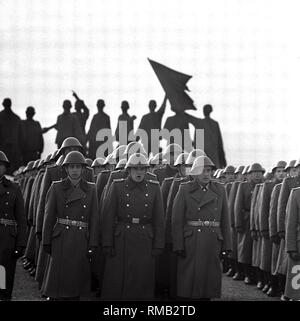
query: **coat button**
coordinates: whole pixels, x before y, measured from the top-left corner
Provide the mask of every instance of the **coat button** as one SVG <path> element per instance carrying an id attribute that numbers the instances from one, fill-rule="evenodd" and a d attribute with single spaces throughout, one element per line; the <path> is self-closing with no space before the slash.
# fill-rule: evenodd
<path id="1" fill-rule="evenodd" d="M 198 211 L 200 211 L 201 207 L 200 208 L 199 206 Z"/>
<path id="2" fill-rule="evenodd" d="M 201 232 L 201 229 L 198 229 L 198 232 Z"/>
<path id="3" fill-rule="evenodd" d="M 8 195 L 11 193 L 8 191 L 5 193 Z"/>
<path id="4" fill-rule="evenodd" d="M 126 196 L 129 197 L 129 194 L 127 192 Z"/>
<path id="5" fill-rule="evenodd" d="M 148 207 L 148 204 L 145 204 L 145 207 Z"/>
<path id="6" fill-rule="evenodd" d="M 69 219 L 68 215 L 67 217 L 66 215 L 66 219 Z"/>
<path id="7" fill-rule="evenodd" d="M 66 205 L 66 208 L 68 208 L 68 205 Z"/>
<path id="8" fill-rule="evenodd" d="M 127 226 L 126 226 L 128 230 L 130 227 L 128 224 Z"/>
<path id="9" fill-rule="evenodd" d="M 84 208 L 86 208 L 86 205 L 83 205 Z"/>
<path id="10" fill-rule="evenodd" d="M 127 207 L 129 207 L 129 204 L 126 204 Z"/>
<path id="11" fill-rule="evenodd" d="M 150 195 L 147 193 L 144 195 L 147 197 Z"/>
<path id="12" fill-rule="evenodd" d="M 10 203 L 7 202 L 4 204 L 8 205 Z"/>
<path id="13" fill-rule="evenodd" d="M 66 229 L 69 229 L 69 226 L 66 226 Z"/>
<path id="14" fill-rule="evenodd" d="M 84 219 L 84 216 L 80 217 L 83 219 Z"/>
<path id="15" fill-rule="evenodd" d="M 8 215 L 6 212 L 5 216 L 7 217 Z"/>
<path id="16" fill-rule="evenodd" d="M 82 230 L 82 227 L 79 227 L 79 230 Z"/>
<path id="17" fill-rule="evenodd" d="M 143 230 L 145 227 L 146 226 L 142 226 Z"/>

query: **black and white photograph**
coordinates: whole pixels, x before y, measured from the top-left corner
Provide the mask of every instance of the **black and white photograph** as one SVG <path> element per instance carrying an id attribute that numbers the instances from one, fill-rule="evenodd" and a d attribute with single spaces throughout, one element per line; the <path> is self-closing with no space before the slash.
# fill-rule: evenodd
<path id="1" fill-rule="evenodd" d="M 209 304 L 211 309 L 221 301 L 264 301 L 279 305 L 284 301 L 300 301 L 300 171 L 299 128 L 300 40 L 299 1 L 293 0 L 125 0 L 0 0 L 0 302 L 12 306 L 21 301 L 34 301 L 37 305 L 50 306 L 88 303 L 98 306 L 101 317 L 125 316 L 131 318 L 168 315 L 197 316 L 196 307 Z"/>

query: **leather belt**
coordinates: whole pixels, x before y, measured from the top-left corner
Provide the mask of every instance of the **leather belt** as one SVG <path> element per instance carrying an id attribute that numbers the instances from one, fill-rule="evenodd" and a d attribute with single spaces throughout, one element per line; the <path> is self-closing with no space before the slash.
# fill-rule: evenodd
<path id="1" fill-rule="evenodd" d="M 71 226 L 86 228 L 88 228 L 88 223 L 80 221 L 78 221 L 67 219 L 57 218 L 57 222 L 64 225 Z"/>
<path id="2" fill-rule="evenodd" d="M 152 220 L 151 219 L 139 218 L 132 217 L 130 218 L 118 218 L 117 221 L 119 223 L 136 224 L 143 224 L 141 225 L 150 224 L 152 223 Z"/>
<path id="3" fill-rule="evenodd" d="M 1 225 L 5 225 L 6 227 L 6 225 L 11 226 L 17 226 L 17 222 L 14 220 L 12 220 L 0 218 L 0 223 Z"/>
<path id="4" fill-rule="evenodd" d="M 220 227 L 220 222 L 212 221 L 204 221 L 198 220 L 196 221 L 187 221 L 186 224 L 190 226 L 201 227 Z"/>

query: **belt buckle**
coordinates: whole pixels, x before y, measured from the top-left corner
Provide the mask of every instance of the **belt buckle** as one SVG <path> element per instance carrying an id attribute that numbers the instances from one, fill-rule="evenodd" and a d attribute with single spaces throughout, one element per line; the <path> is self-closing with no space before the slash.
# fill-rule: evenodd
<path id="1" fill-rule="evenodd" d="M 208 227 L 210 224 L 210 222 L 208 221 L 204 221 L 204 226 Z"/>
<path id="2" fill-rule="evenodd" d="M 73 226 L 77 226 L 77 221 L 73 220 L 72 219 L 71 223 Z"/>
<path id="3" fill-rule="evenodd" d="M 135 224 L 139 224 L 140 219 L 138 218 L 132 218 L 132 223 Z"/>

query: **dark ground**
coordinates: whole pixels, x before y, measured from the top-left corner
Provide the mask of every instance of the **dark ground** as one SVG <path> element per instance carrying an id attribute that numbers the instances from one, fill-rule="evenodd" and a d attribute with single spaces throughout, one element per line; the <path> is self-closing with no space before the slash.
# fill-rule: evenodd
<path id="1" fill-rule="evenodd" d="M 223 285 L 222 298 L 219 300 L 226 301 L 279 301 L 279 298 L 270 298 L 257 289 L 254 285 L 246 285 L 241 281 L 234 281 L 230 278 L 224 275 L 223 276 Z M 36 301 L 43 300 L 40 295 L 37 285 L 33 278 L 23 269 L 20 261 L 17 266 L 15 283 L 13 296 L 13 300 Z M 96 300 L 93 296 L 92 298 L 88 298 L 88 300 Z"/>

